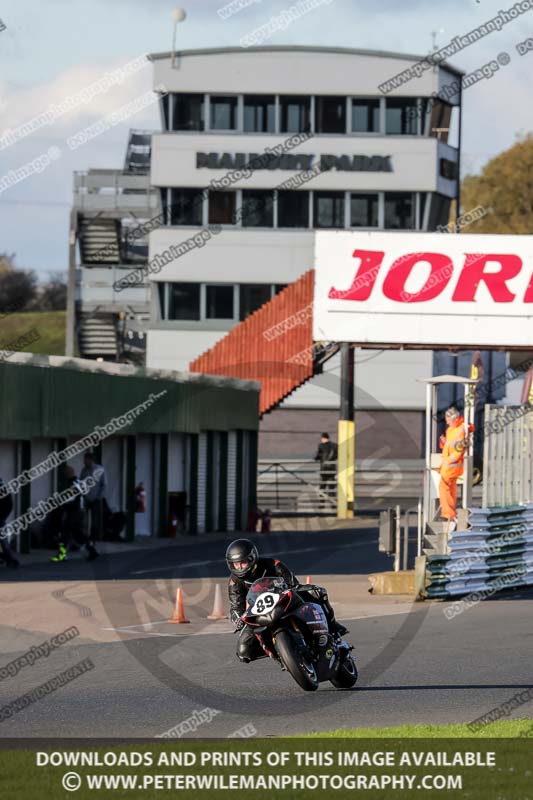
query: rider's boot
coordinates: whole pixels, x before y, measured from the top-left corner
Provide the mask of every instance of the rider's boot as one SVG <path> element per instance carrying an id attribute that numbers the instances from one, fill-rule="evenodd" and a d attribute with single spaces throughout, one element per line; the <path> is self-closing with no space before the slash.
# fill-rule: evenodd
<path id="1" fill-rule="evenodd" d="M 323 598 L 323 606 L 327 621 L 330 633 L 336 636 L 341 637 L 348 633 L 348 629 L 336 620 L 333 608 L 332 607 L 326 594 Z"/>
<path id="2" fill-rule="evenodd" d="M 67 548 L 61 543 L 59 543 L 57 555 L 49 559 L 52 562 L 62 562 L 67 560 Z"/>
<path id="3" fill-rule="evenodd" d="M 335 619 L 332 625 L 332 632 L 340 637 L 344 636 L 348 633 L 348 629 L 343 625 L 337 621 Z"/>

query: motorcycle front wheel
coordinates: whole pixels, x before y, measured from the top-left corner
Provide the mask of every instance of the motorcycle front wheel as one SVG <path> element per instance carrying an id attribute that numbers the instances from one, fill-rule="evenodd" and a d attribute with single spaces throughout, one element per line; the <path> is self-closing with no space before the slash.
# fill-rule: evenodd
<path id="1" fill-rule="evenodd" d="M 337 671 L 336 678 L 330 681 L 335 688 L 352 688 L 358 680 L 358 673 L 357 668 L 353 659 L 351 656 L 347 656 L 341 663 Z"/>
<path id="2" fill-rule="evenodd" d="M 319 683 L 314 665 L 305 659 L 298 651 L 294 640 L 289 631 L 281 630 L 275 635 L 275 646 L 279 657 L 283 665 L 300 687 L 305 691 L 317 691 Z"/>

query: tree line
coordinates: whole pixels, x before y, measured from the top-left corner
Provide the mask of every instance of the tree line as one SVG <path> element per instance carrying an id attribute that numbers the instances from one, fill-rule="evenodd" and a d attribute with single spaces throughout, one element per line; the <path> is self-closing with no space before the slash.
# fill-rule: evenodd
<path id="1" fill-rule="evenodd" d="M 64 274 L 58 271 L 50 271 L 45 281 L 40 281 L 33 270 L 22 269 L 15 267 L 15 254 L 0 253 L 0 313 L 39 311 L 47 311 L 64 310 L 66 306 L 67 289 Z"/>

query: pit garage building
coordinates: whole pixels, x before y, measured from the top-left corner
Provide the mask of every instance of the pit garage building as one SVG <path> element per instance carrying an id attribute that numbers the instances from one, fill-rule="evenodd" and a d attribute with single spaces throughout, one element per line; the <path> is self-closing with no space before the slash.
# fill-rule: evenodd
<path id="1" fill-rule="evenodd" d="M 125 536 L 168 536 L 176 522 L 180 533 L 243 530 L 249 506 L 255 502 L 259 384 L 250 381 L 141 368 L 77 359 L 16 353 L 0 364 L 0 477 L 7 482 L 100 428 L 104 436 L 94 445 L 97 461 L 105 466 L 108 485 L 106 499 L 111 510 L 126 512 Z M 13 495 L 14 509 L 10 521 L 65 487 L 60 464 L 24 485 Z M 30 530 L 22 533 L 16 547 L 24 553 L 39 540 L 42 523 L 34 522 Z M 85 446 L 77 446 L 67 461 L 80 474 Z M 136 488 L 141 481 L 145 489 L 144 511 L 136 510 Z M 152 397 L 152 402 L 127 420 L 124 415 Z"/>

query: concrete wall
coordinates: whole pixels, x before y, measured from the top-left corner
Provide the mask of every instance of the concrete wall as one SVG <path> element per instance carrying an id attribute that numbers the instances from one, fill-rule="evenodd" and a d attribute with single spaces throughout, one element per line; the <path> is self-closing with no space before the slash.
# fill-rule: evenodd
<path id="1" fill-rule="evenodd" d="M 279 93 L 282 86 L 284 94 L 314 93 L 319 94 L 352 94 L 378 96 L 378 85 L 410 66 L 425 55 L 397 54 L 336 48 L 302 47 L 226 48 L 218 50 L 200 50 L 186 52 L 180 56 L 177 70 L 171 67 L 170 54 L 154 54 L 153 86 L 165 85 L 169 91 L 233 93 L 237 91 L 251 93 Z M 389 96 L 429 96 L 441 86 L 449 83 L 458 76 L 442 68 L 426 70 L 420 77 L 390 92 Z"/>
<path id="2" fill-rule="evenodd" d="M 217 236 L 212 238 L 202 247 L 198 247 L 170 262 L 154 275 L 154 281 L 181 281 L 267 283 L 284 283 L 294 281 L 314 265 L 314 233 L 310 231 L 235 230 L 225 229 Z M 150 259 L 172 245 L 177 245 L 193 236 L 198 229 L 168 227 L 156 230 L 150 236 Z"/>
<path id="3" fill-rule="evenodd" d="M 424 415 L 422 411 L 403 411 L 370 410 L 355 412 L 356 439 L 355 450 L 356 459 L 373 459 L 384 460 L 417 459 L 423 457 L 423 427 Z M 288 457 L 311 458 L 315 455 L 321 433 L 327 431 L 333 440 L 337 441 L 338 410 L 329 409 L 294 409 L 285 408 L 275 410 L 264 417 L 261 423 L 259 439 L 259 457 L 274 459 Z"/>
<path id="4" fill-rule="evenodd" d="M 382 410 L 386 409 L 397 410 L 423 410 L 425 406 L 425 389 L 418 379 L 432 376 L 432 355 L 431 351 L 363 350 L 357 349 L 355 357 L 355 407 L 361 409 Z M 282 408 L 339 408 L 340 388 L 340 356 L 334 356 L 325 364 L 323 373 L 313 379 L 296 391 L 282 404 Z"/>

